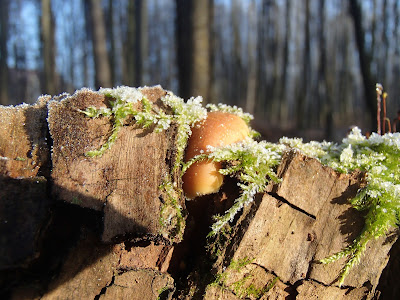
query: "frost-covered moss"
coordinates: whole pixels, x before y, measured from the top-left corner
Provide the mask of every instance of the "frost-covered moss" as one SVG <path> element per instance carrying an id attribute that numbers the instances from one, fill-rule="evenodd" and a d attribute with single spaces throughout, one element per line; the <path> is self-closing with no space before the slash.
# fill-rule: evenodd
<path id="1" fill-rule="evenodd" d="M 90 118 L 110 117 L 113 125 L 111 132 L 106 142 L 99 149 L 91 150 L 85 154 L 90 157 L 97 157 L 103 155 L 115 142 L 122 127 L 127 124 L 128 119 L 133 118 L 136 124 L 144 128 L 152 128 L 156 132 L 161 132 L 168 129 L 173 124 L 177 124 L 176 155 L 175 164 L 171 172 L 182 169 L 184 154 L 188 139 L 191 134 L 191 127 L 196 123 L 206 118 L 207 114 L 207 110 L 202 104 L 202 97 L 193 97 L 186 101 L 170 92 L 160 99 L 167 109 L 166 110 L 154 105 L 145 97 L 140 88 L 136 88 L 121 86 L 122 87 L 100 89 L 99 92 L 109 98 L 109 107 L 105 108 L 88 107 L 85 111 L 80 111 Z M 177 188 L 175 183 L 171 182 L 172 174 L 168 174 L 167 178 L 161 186 L 167 196 L 166 202 L 161 209 L 160 220 L 162 227 L 169 227 L 174 222 L 176 234 L 182 234 L 184 226 L 184 219 L 179 205 L 177 200 L 182 191 Z M 225 105 L 213 106 L 210 110 L 219 110 L 228 111 L 242 117 L 247 122 L 251 119 L 250 115 L 245 113 L 239 108 Z"/>
<path id="2" fill-rule="evenodd" d="M 369 241 L 387 234 L 389 229 L 399 225 L 400 215 L 400 173 L 399 169 L 400 157 L 400 133 L 388 133 L 382 136 L 374 133 L 367 139 L 357 127 L 347 136 L 340 145 L 328 143 L 313 144 L 314 151 L 310 150 L 307 154 L 318 159 L 323 163 L 341 172 L 350 172 L 357 169 L 366 172 L 367 185 L 358 191 L 357 196 L 349 202 L 358 210 L 366 211 L 365 225 L 361 233 L 350 246 L 340 252 L 322 260 L 323 263 L 329 263 L 344 257 L 348 258 L 347 262 L 341 272 L 339 283 L 343 283 L 346 276 L 354 265 L 359 262 Z M 307 144 L 299 143 L 297 146 L 301 149 Z"/>
<path id="3" fill-rule="evenodd" d="M 234 176 L 239 179 L 238 185 L 242 192 L 240 196 L 235 201 L 232 207 L 222 216 L 215 216 L 215 222 L 212 226 L 212 230 L 209 235 L 214 235 L 218 233 L 224 225 L 233 220 L 236 214 L 246 205 L 253 201 L 255 195 L 264 191 L 270 179 L 278 183 L 279 180 L 274 170 L 280 162 L 282 153 L 286 146 L 270 143 L 264 141 L 258 142 L 248 137 L 244 141 L 223 147 L 217 148 L 213 147 L 209 147 L 209 154 L 205 154 L 197 156 L 184 165 L 183 172 L 191 166 L 194 162 L 209 159 L 218 162 L 227 162 L 226 168 L 221 168 L 219 172 L 224 175 Z"/>
<path id="4" fill-rule="evenodd" d="M 327 142 L 314 142 L 305 143 L 299 138 L 281 138 L 278 144 L 268 143 L 264 141 L 258 142 L 248 139 L 240 143 L 220 148 L 210 148 L 210 153 L 206 155 L 199 155 L 184 166 L 184 170 L 196 161 L 208 159 L 227 162 L 227 167 L 220 170 L 223 175 L 236 176 L 239 180 L 238 184 L 242 191 L 241 195 L 224 215 L 215 217 L 216 221 L 212 226 L 211 236 L 217 234 L 241 209 L 245 205 L 253 201 L 254 195 L 259 192 L 263 192 L 269 180 L 279 181 L 274 171 L 281 161 L 283 151 L 288 147 L 298 149 L 308 156 L 318 159 L 321 163 L 341 172 L 347 173 L 357 170 L 366 172 L 367 185 L 358 191 L 357 196 L 349 202 L 358 210 L 366 211 L 365 226 L 359 237 L 348 247 L 340 252 L 322 260 L 323 263 L 329 263 L 344 257 L 348 258 L 347 262 L 341 272 L 339 283 L 342 284 L 352 267 L 359 262 L 366 248 L 368 242 L 387 233 L 390 228 L 398 226 L 400 218 L 400 174 L 398 166 L 400 161 L 400 133 L 388 133 L 382 136 L 373 133 L 368 139 L 362 135 L 360 129 L 354 128 L 350 134 L 339 144 Z"/>
<path id="5" fill-rule="evenodd" d="M 217 234 L 246 205 L 252 202 L 256 193 L 263 192 L 270 180 L 279 182 L 275 170 L 281 161 L 283 152 L 287 147 L 295 148 L 340 172 L 351 172 L 357 169 L 367 173 L 367 184 L 350 202 L 356 209 L 366 211 L 365 227 L 359 237 L 348 247 L 340 252 L 322 260 L 323 263 L 329 263 L 346 256 L 348 260 L 340 275 L 340 285 L 352 267 L 359 262 L 368 242 L 387 233 L 389 228 L 398 226 L 400 218 L 400 173 L 398 169 L 400 157 L 400 133 L 389 133 L 381 136 L 374 133 L 367 139 L 357 127 L 339 144 L 328 142 L 313 142 L 305 143 L 299 138 L 283 138 L 276 144 L 263 141 L 257 142 L 250 138 L 236 144 L 218 148 L 210 147 L 210 152 L 195 157 L 187 163 L 183 163 L 184 150 L 191 132 L 191 126 L 206 117 L 207 109 L 203 107 L 201 97 L 191 98 L 187 102 L 170 92 L 160 100 L 169 108 L 170 113 L 154 106 L 144 96 L 139 89 L 124 87 L 113 89 L 103 89 L 99 91 L 111 98 L 110 108 L 89 108 L 82 112 L 91 117 L 112 116 L 113 129 L 106 143 L 97 150 L 89 151 L 88 156 L 100 156 L 114 143 L 120 129 L 129 117 L 133 117 L 138 125 L 145 127 L 152 127 L 158 132 L 168 129 L 173 123 L 178 125 L 177 142 L 177 158 L 173 171 L 181 169 L 182 175 L 193 162 L 209 159 L 219 162 L 225 162 L 225 167 L 220 170 L 221 174 L 238 178 L 238 185 L 242 192 L 231 208 L 226 211 L 224 215 L 215 217 L 216 222 L 212 226 L 211 236 Z M 221 104 L 206 106 L 211 111 L 219 110 L 237 114 L 247 122 L 253 119 L 251 115 L 245 113 L 239 108 Z M 169 219 L 162 215 L 160 220 L 165 223 Z M 176 189 L 176 187 L 171 183 L 163 186 Z M 179 210 L 172 200 L 172 206 Z"/>

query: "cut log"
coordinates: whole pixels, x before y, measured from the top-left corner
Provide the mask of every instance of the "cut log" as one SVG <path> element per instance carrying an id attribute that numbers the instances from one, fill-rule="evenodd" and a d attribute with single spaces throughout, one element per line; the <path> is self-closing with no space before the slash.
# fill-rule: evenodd
<path id="1" fill-rule="evenodd" d="M 0 271 L 0 297 L 14 299 L 120 299 L 172 299 L 176 285 L 181 289 L 173 296 L 179 299 L 371 299 L 379 294 L 376 290 L 382 271 L 389 259 L 389 251 L 397 238 L 397 232 L 370 242 L 361 262 L 352 269 L 341 288 L 336 280 L 347 258 L 323 266 L 318 261 L 347 247 L 359 235 L 364 223 L 364 216 L 347 202 L 365 185 L 364 173 L 341 174 L 295 151 L 286 152 L 277 171 L 282 180 L 279 184 L 271 184 L 265 194 L 259 194 L 208 247 L 214 250 L 215 263 L 203 251 L 211 215 L 225 211 L 239 194 L 236 178 L 229 178 L 219 193 L 195 200 L 188 207 L 191 213 L 184 243 L 180 243 L 185 228 L 179 225 L 178 218 L 183 218 L 177 210 L 178 205 L 185 211 L 183 195 L 172 195 L 177 202 L 171 203 L 171 195 L 159 187 L 167 180 L 173 181 L 179 189 L 182 185 L 179 170 L 175 170 L 177 128 L 174 124 L 166 131 L 157 134 L 150 128 L 144 131 L 131 119 L 127 119 L 114 145 L 100 157 L 87 157 L 86 152 L 100 148 L 112 130 L 112 119 L 105 117 L 94 119 L 86 117 L 81 111 L 90 106 L 107 108 L 110 100 L 100 93 L 84 89 L 71 96 L 43 97 L 34 106 L 0 107 Z M 158 87 L 140 89 L 142 93 L 157 107 L 165 108 L 160 100 L 166 92 Z M 385 279 L 388 287 L 393 274 L 387 270 Z M 398 262 L 394 261 L 394 270 L 398 270 Z M 175 278 L 168 274 L 173 269 Z M 53 145 L 51 158 L 49 145 Z"/>
<path id="2" fill-rule="evenodd" d="M 106 243 L 125 236 L 163 236 L 169 243 L 180 240 L 183 228 L 177 228 L 178 218 L 176 209 L 169 204 L 168 196 L 160 188 L 163 182 L 169 178 L 174 162 L 176 135 L 176 129 L 173 125 L 169 130 L 159 133 L 139 128 L 133 124 L 131 119 L 132 126 L 124 126 L 119 133 L 115 144 L 100 157 L 89 158 L 85 154 L 90 150 L 96 150 L 105 142 L 112 128 L 112 122 L 107 116 L 95 119 L 86 117 L 80 110 L 84 110 L 90 106 L 98 108 L 109 106 L 109 99 L 99 93 L 88 90 L 82 90 L 60 101 L 51 101 L 49 105 L 49 116 L 48 121 L 53 144 L 52 160 L 53 164 L 52 177 L 53 183 L 53 194 L 57 199 L 104 212 L 104 230 L 102 238 Z M 160 98 L 166 94 L 160 87 L 140 89 L 142 93 L 155 105 L 162 106 Z M 166 211 L 169 215 L 171 222 L 166 226 L 160 221 Z M 172 176 L 172 180 L 179 186 L 181 185 L 178 170 Z M 177 195 L 179 205 L 184 208 L 184 198 Z"/>
<path id="3" fill-rule="evenodd" d="M 357 191 L 364 183 L 363 174 L 357 173 L 348 175 L 338 173 L 327 167 L 321 165 L 317 160 L 306 157 L 298 152 L 290 151 L 284 157 L 277 173 L 282 177 L 282 183 L 270 187 L 270 193 L 258 197 L 251 206 L 247 208 L 232 229 L 232 236 L 225 247 L 225 251 L 216 262 L 216 270 L 225 280 L 216 284 L 221 288 L 229 291 L 240 298 L 249 286 L 262 290 L 263 286 L 257 282 L 259 276 L 253 276 L 247 268 L 261 268 L 268 274 L 276 276 L 285 288 L 280 292 L 289 291 L 289 295 L 302 299 L 349 299 L 351 293 L 353 299 L 373 298 L 381 274 L 388 261 L 388 252 L 398 236 L 389 239 L 381 238 L 370 242 L 360 264 L 353 268 L 345 280 L 343 288 L 339 288 L 337 280 L 346 258 L 324 266 L 317 261 L 348 247 L 363 227 L 363 215 L 351 207 L 347 200 L 355 195 Z M 249 266 L 245 265 L 241 268 L 231 268 L 232 264 L 236 265 L 247 261 Z M 273 295 L 265 291 L 265 299 L 276 299 Z M 249 299 L 259 299 L 248 294 Z M 235 278 L 230 281 L 225 278 Z"/>
<path id="4" fill-rule="evenodd" d="M 47 143 L 48 133 L 46 118 L 47 116 L 47 103 L 50 99 L 50 96 L 44 96 L 39 98 L 36 104 L 32 105 L 23 104 L 18 106 L 0 106 L 0 174 L 12 178 L 16 178 L 42 176 L 48 176 L 50 168 L 50 151 Z"/>
<path id="5" fill-rule="evenodd" d="M 48 223 L 48 212 L 51 201 L 47 194 L 48 187 L 47 180 L 44 176 L 48 176 L 50 169 L 50 153 L 47 141 L 48 134 L 46 121 L 47 113 L 47 103 L 50 97 L 46 96 L 40 98 L 36 104 L 32 105 L 25 104 L 14 107 L 8 107 L 0 106 L 0 237 L 0 270 L 25 266 L 38 255 L 42 228 Z"/>
<path id="6" fill-rule="evenodd" d="M 24 178 L 16 179 L 0 176 L 0 237 L 0 270 L 5 270 L 17 267 L 22 267 L 27 265 L 38 256 L 39 249 L 41 241 L 41 231 L 48 221 L 48 212 L 51 202 L 47 195 L 47 180 L 43 177 Z"/>
<path id="7" fill-rule="evenodd" d="M 164 245 L 156 245 L 151 242 L 147 245 L 126 247 L 124 243 L 113 245 L 100 243 L 97 236 L 90 231 L 83 229 L 78 243 L 64 260 L 60 273 L 50 284 L 42 299 L 142 299 L 157 299 L 160 293 L 172 294 L 174 290 L 174 280 L 164 271 L 168 266 L 172 248 Z"/>
<path id="8" fill-rule="evenodd" d="M 172 299 L 173 292 L 175 291 L 174 282 L 173 278 L 168 274 L 146 269 L 140 270 L 131 270 L 115 277 L 114 284 L 106 288 L 106 291 L 98 298 L 102 300 L 126 299 L 139 300 L 147 299 L 151 300 L 166 299 Z"/>

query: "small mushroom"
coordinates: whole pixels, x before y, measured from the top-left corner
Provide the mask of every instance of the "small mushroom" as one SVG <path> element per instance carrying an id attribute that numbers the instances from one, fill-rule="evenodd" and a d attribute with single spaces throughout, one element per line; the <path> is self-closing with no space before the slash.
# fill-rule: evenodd
<path id="1" fill-rule="evenodd" d="M 249 136 L 250 130 L 246 122 L 236 115 L 229 113 L 217 111 L 208 113 L 207 118 L 195 124 L 192 129 L 192 134 L 189 139 L 185 155 L 185 161 L 187 162 L 195 156 L 200 154 L 209 152 L 206 146 L 221 147 L 238 142 Z M 221 167 L 221 163 L 208 160 L 194 163 L 183 175 L 183 189 L 187 198 L 192 199 L 196 197 L 217 192 L 220 188 L 223 182 L 223 175 L 218 172 Z"/>

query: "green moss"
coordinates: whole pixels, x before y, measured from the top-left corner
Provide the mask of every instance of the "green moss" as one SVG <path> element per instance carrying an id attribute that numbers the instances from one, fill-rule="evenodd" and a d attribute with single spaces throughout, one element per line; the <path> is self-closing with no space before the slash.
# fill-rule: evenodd
<path id="1" fill-rule="evenodd" d="M 82 202 L 78 197 L 74 196 L 72 200 L 72 203 L 78 205 L 82 204 Z"/>
<path id="2" fill-rule="evenodd" d="M 161 208 L 159 221 L 162 229 L 160 233 L 178 241 L 182 239 L 184 231 L 185 226 L 185 222 L 184 218 L 182 214 L 182 207 L 179 205 L 178 200 L 180 197 L 176 194 L 177 192 L 172 183 L 169 179 L 164 181 L 160 188 L 164 193 L 166 197 L 163 204 Z M 171 227 L 175 229 L 170 230 Z M 168 228 L 169 230 L 164 230 Z"/>
<path id="3" fill-rule="evenodd" d="M 236 260 L 232 260 L 228 268 L 229 268 L 235 271 L 240 271 L 241 269 L 254 261 L 255 260 L 247 257 L 244 257 L 244 258 Z"/>
<path id="4" fill-rule="evenodd" d="M 398 166 L 400 162 L 400 133 L 388 133 L 382 136 L 374 133 L 367 139 L 358 128 L 354 128 L 350 134 L 339 144 L 325 142 L 321 143 L 314 142 L 310 143 L 303 143 L 301 139 L 291 139 L 283 138 L 280 142 L 301 150 L 309 156 L 317 158 L 324 164 L 338 171 L 346 173 L 358 170 L 366 172 L 367 185 L 359 191 L 355 198 L 349 201 L 355 209 L 366 212 L 364 228 L 361 233 L 350 246 L 335 254 L 322 260 L 321 263 L 331 263 L 346 256 L 347 261 L 339 276 L 339 285 L 343 284 L 345 278 L 353 267 L 360 261 L 366 249 L 368 242 L 387 234 L 390 229 L 398 226 L 400 218 L 400 172 Z"/>
<path id="5" fill-rule="evenodd" d="M 224 175 L 233 176 L 239 179 L 238 185 L 241 190 L 241 194 L 235 201 L 231 208 L 230 207 L 223 216 L 214 216 L 215 222 L 212 226 L 212 230 L 209 235 L 214 236 L 228 223 L 233 220 L 237 213 L 246 205 L 252 202 L 256 194 L 264 192 L 270 180 L 277 182 L 281 181 L 276 174 L 275 170 L 281 161 L 282 153 L 286 147 L 281 145 L 270 143 L 264 141 L 258 142 L 248 138 L 243 141 L 238 143 L 219 148 L 209 147 L 210 153 L 196 156 L 182 167 L 184 172 L 195 162 L 210 159 L 217 162 L 227 162 L 226 167 L 218 171 Z"/>
<path id="6" fill-rule="evenodd" d="M 190 99 L 186 102 L 169 92 L 161 100 L 171 113 L 155 107 L 143 96 L 139 89 L 120 87 L 115 89 L 104 89 L 99 91 L 111 99 L 109 108 L 88 108 L 83 112 L 89 117 L 95 118 L 105 116 L 110 117 L 113 123 L 112 130 L 108 139 L 99 149 L 88 152 L 88 156 L 100 156 L 115 143 L 119 131 L 129 118 L 133 118 L 143 128 L 153 128 L 157 132 L 168 129 L 172 123 L 177 125 L 177 150 L 176 161 L 172 171 L 181 170 L 181 176 L 194 162 L 209 159 L 219 162 L 224 162 L 226 167 L 220 170 L 221 174 L 237 178 L 241 193 L 230 209 L 220 216 L 216 216 L 210 236 L 214 236 L 226 226 L 244 206 L 252 202 L 256 194 L 263 192 L 270 181 L 279 182 L 275 170 L 281 161 L 283 151 L 289 147 L 298 149 L 307 155 L 318 159 L 321 163 L 341 172 L 351 172 L 357 169 L 367 173 L 367 184 L 350 202 L 356 209 L 366 211 L 365 226 L 359 237 L 349 247 L 321 261 L 325 264 L 346 256 L 347 262 L 341 272 L 339 284 L 343 283 L 344 279 L 354 265 L 359 262 L 368 242 L 386 234 L 390 228 L 398 226 L 400 218 L 400 173 L 398 167 L 400 160 L 400 133 L 380 135 L 373 133 L 369 139 L 363 136 L 358 128 L 353 129 L 349 136 L 340 144 L 325 142 L 320 143 L 316 142 L 305 143 L 300 139 L 282 138 L 279 143 L 258 142 L 250 138 L 236 144 L 219 148 L 209 147 L 210 153 L 197 156 L 187 163 L 183 163 L 184 152 L 191 132 L 191 126 L 206 117 L 207 110 L 202 107 L 200 97 Z M 160 187 L 170 191 L 168 203 L 162 210 L 160 220 L 161 224 L 168 224 L 167 206 L 177 211 L 181 209 L 173 199 L 181 194 L 173 182 L 171 182 Z M 208 110 L 221 110 L 237 114 L 247 122 L 251 121 L 251 116 L 245 113 L 239 108 L 221 104 L 208 106 Z M 177 228 L 182 228 L 179 214 L 177 214 Z"/>
<path id="7" fill-rule="evenodd" d="M 184 220 L 178 200 L 181 198 L 182 192 L 171 179 L 174 172 L 182 169 L 184 154 L 188 139 L 191 133 L 191 127 L 196 123 L 207 117 L 207 109 L 202 106 L 202 97 L 192 98 L 186 101 L 170 92 L 160 99 L 169 112 L 153 105 L 142 93 L 140 89 L 122 86 L 112 89 L 100 89 L 100 93 L 104 95 L 110 99 L 108 108 L 103 108 L 89 107 L 85 110 L 80 112 L 91 118 L 109 117 L 112 124 L 112 129 L 106 141 L 99 149 L 92 150 L 85 153 L 89 157 L 98 157 L 103 155 L 115 142 L 122 127 L 128 123 L 128 120 L 134 119 L 135 125 L 144 128 L 151 128 L 156 132 L 161 132 L 168 129 L 173 124 L 177 124 L 176 153 L 176 157 L 174 166 L 160 187 L 167 196 L 160 212 L 160 223 L 163 228 L 170 228 L 174 223 L 176 238 L 181 238 L 184 228 Z M 219 109 L 233 113 L 238 115 L 248 122 L 251 118 L 250 115 L 245 113 L 239 108 L 222 105 Z M 218 107 L 213 107 L 212 110 L 218 110 Z"/>
<path id="8" fill-rule="evenodd" d="M 273 287 L 280 278 L 276 277 L 269 283 L 262 287 L 256 287 L 253 283 L 249 283 L 255 276 L 251 274 L 247 274 L 238 280 L 228 285 L 227 282 L 228 278 L 232 273 L 236 273 L 241 271 L 244 267 L 253 262 L 254 259 L 251 259 L 247 257 L 242 258 L 244 259 L 232 260 L 231 262 L 224 272 L 220 273 L 215 276 L 215 280 L 208 286 L 216 286 L 226 290 L 232 290 L 236 296 L 242 299 L 251 297 L 252 298 L 259 299 Z"/>

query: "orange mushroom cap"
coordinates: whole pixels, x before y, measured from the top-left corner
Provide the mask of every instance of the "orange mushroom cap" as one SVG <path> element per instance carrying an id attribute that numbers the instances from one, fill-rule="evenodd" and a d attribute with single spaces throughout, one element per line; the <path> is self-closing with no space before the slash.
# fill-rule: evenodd
<path id="1" fill-rule="evenodd" d="M 207 118 L 195 124 L 192 129 L 192 134 L 189 139 L 186 150 L 185 157 L 186 162 L 195 156 L 200 154 L 209 152 L 206 146 L 221 147 L 238 142 L 249 136 L 250 130 L 246 122 L 236 115 L 229 113 L 217 111 L 208 113 Z M 197 162 L 190 166 L 183 176 L 183 189 L 187 198 L 191 199 L 199 196 L 217 192 L 220 188 L 223 182 L 223 175 L 218 172 L 221 167 L 221 163 L 209 161 Z"/>

